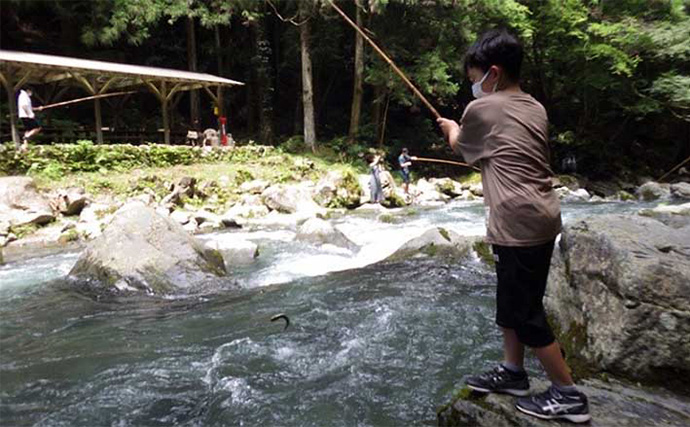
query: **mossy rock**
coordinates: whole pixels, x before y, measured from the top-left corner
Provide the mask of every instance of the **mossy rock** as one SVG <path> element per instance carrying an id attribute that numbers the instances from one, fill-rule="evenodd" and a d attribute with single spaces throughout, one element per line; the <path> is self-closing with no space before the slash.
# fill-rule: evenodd
<path id="1" fill-rule="evenodd" d="M 78 231 L 73 228 L 66 231 L 59 236 L 58 241 L 59 243 L 64 244 L 75 241 L 77 241 L 80 239 L 80 235 Z"/>
<path id="2" fill-rule="evenodd" d="M 478 184 L 482 182 L 481 173 L 477 172 L 473 172 L 469 174 L 459 177 L 458 181 L 462 184 Z"/>
<path id="3" fill-rule="evenodd" d="M 378 216 L 377 219 L 379 222 L 388 223 L 393 223 L 397 222 L 394 216 L 394 215 L 387 213 L 383 213 Z"/>
<path id="4" fill-rule="evenodd" d="M 407 204 L 404 199 L 400 196 L 394 191 L 391 191 L 390 195 L 382 202 L 382 205 L 388 208 L 394 208 L 403 207 L 407 205 Z"/>
<path id="5" fill-rule="evenodd" d="M 636 200 L 635 196 L 626 191 L 622 190 L 620 190 L 616 193 L 616 197 L 618 200 L 625 201 L 634 201 Z"/>
<path id="6" fill-rule="evenodd" d="M 492 249 L 489 244 L 482 240 L 478 240 L 474 242 L 472 247 L 473 249 L 481 260 L 490 266 L 495 266 L 495 262 Z"/>
<path id="7" fill-rule="evenodd" d="M 581 353 L 587 344 L 587 338 L 586 327 L 575 322 L 571 322 L 567 331 L 563 331 L 560 324 L 550 315 L 547 314 L 548 321 L 565 357 L 566 362 L 570 368 L 572 377 L 576 381 L 591 377 L 599 371 L 590 363 L 585 358 Z"/>

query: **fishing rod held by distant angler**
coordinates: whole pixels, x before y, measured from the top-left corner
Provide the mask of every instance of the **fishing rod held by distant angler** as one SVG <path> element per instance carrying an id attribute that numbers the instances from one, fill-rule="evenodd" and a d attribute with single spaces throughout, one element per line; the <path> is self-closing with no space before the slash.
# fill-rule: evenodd
<path id="1" fill-rule="evenodd" d="M 87 97 L 75 99 L 71 100 L 47 105 L 34 108 L 34 110 L 38 111 L 42 111 L 51 108 L 63 106 L 80 102 L 88 101 L 88 100 L 104 98 L 108 97 L 119 96 L 134 93 L 137 91 L 127 91 L 125 92 L 118 92 L 105 94 L 95 95 Z"/>
<path id="2" fill-rule="evenodd" d="M 466 163 L 442 159 L 438 159 L 418 157 L 415 157 L 411 160 L 415 161 L 432 162 L 449 164 L 458 166 L 469 167 L 477 171 L 480 171 L 480 169 L 476 167 L 470 165 Z"/>
<path id="3" fill-rule="evenodd" d="M 682 166 L 689 161 L 690 161 L 690 157 L 688 157 L 682 162 L 677 165 L 676 166 L 661 177 L 658 180 L 658 182 L 662 182 L 665 178 L 678 169 Z"/>
<path id="4" fill-rule="evenodd" d="M 375 50 L 394 70 L 409 87 L 412 91 L 425 105 L 437 119 L 442 117 L 429 101 L 425 97 L 415 86 L 404 73 L 364 32 L 358 25 L 354 22 L 331 0 L 328 2 Z"/>

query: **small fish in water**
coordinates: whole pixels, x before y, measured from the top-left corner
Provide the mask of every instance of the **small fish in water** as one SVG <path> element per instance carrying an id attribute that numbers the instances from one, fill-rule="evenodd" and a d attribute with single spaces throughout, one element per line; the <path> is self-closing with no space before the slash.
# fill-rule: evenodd
<path id="1" fill-rule="evenodd" d="M 286 330 L 290 324 L 290 321 L 286 314 L 282 313 L 275 315 L 270 319 L 272 323 L 280 319 L 284 319 L 286 323 L 285 324 L 284 330 Z"/>

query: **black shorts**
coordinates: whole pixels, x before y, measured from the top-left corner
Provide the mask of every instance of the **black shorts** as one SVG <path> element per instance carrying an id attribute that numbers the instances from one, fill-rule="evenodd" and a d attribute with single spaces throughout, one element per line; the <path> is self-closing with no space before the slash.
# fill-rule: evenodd
<path id="1" fill-rule="evenodd" d="M 409 171 L 401 170 L 402 178 L 404 183 L 406 184 L 410 183 L 410 173 Z"/>
<path id="2" fill-rule="evenodd" d="M 41 126 L 38 123 L 35 118 L 21 118 L 23 125 L 25 131 L 29 131 L 39 127 Z"/>
<path id="3" fill-rule="evenodd" d="M 496 245 L 492 246 L 496 261 L 496 269 L 498 281 L 496 323 L 500 326 L 505 328 L 514 329 L 520 342 L 526 346 L 535 348 L 544 347 L 554 342 L 555 338 L 546 318 L 543 302 L 554 244 L 554 240 L 542 245 L 527 247 L 509 247 Z"/>

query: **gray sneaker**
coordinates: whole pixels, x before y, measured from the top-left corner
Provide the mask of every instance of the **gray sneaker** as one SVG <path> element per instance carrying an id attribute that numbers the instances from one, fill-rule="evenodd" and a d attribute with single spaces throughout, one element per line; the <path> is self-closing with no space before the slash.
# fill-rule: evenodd
<path id="1" fill-rule="evenodd" d="M 556 419 L 564 419 L 576 423 L 581 423 L 588 422 L 591 418 L 589 411 L 587 396 L 577 390 L 571 393 L 565 393 L 558 391 L 555 387 L 551 386 L 546 391 L 530 397 L 526 397 L 518 399 L 515 407 L 522 412 L 539 418 L 551 420 Z"/>
<path id="2" fill-rule="evenodd" d="M 472 390 L 484 393 L 506 393 L 517 396 L 528 396 L 530 386 L 527 373 L 523 371 L 519 373 L 513 372 L 499 365 L 491 370 L 477 376 L 469 377 L 466 381 L 467 386 Z"/>

